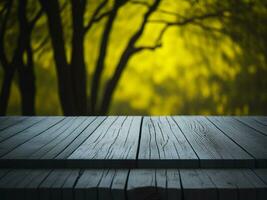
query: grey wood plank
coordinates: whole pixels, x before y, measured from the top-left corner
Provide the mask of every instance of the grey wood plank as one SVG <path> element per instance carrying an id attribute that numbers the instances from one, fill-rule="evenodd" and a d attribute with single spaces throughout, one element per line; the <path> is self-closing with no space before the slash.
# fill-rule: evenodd
<path id="1" fill-rule="evenodd" d="M 62 120 L 63 120 L 63 117 L 50 117 L 45 119 L 40 123 L 38 123 L 33 126 L 30 128 L 23 131 L 19 134 L 14 137 L 12 137 L 0 143 L 0 156 L 3 156 L 17 147 L 22 144 L 26 142 L 36 136 L 49 129 L 55 125 Z M 2 162 L 3 162 L 2 158 L 1 161 Z"/>
<path id="2" fill-rule="evenodd" d="M 159 197 L 162 200 L 166 200 L 168 199 L 167 188 L 167 171 L 162 169 L 156 169 L 156 175 L 155 173 L 156 181 L 156 186 Z"/>
<path id="3" fill-rule="evenodd" d="M 127 199 L 131 200 L 134 199 L 163 199 L 161 200 L 167 199 L 172 200 L 176 199 L 177 200 L 181 199 L 181 189 L 179 173 L 177 169 L 131 169 L 130 172 L 127 185 Z"/>
<path id="4" fill-rule="evenodd" d="M 74 121 L 75 117 L 66 117 L 59 123 L 58 123 L 51 128 L 43 132 L 29 140 L 24 143 L 8 153 L 2 158 L 7 159 L 23 159 L 27 158 L 35 152 L 44 146 L 52 141 L 59 135 L 64 132 L 68 132 L 70 126 Z"/>
<path id="5" fill-rule="evenodd" d="M 203 200 L 201 199 L 210 200 L 216 200 L 217 198 L 217 194 L 216 187 L 205 172 L 203 170 L 199 169 L 181 169 L 180 172 L 181 177 L 181 181 L 183 188 L 184 200 Z"/>
<path id="6" fill-rule="evenodd" d="M 253 169 L 253 170 L 262 181 L 266 184 L 267 184 L 267 169 L 261 168 L 263 169 Z"/>
<path id="7" fill-rule="evenodd" d="M 166 170 L 167 184 L 167 192 L 168 200 L 181 200 L 182 198 L 182 192 L 180 178 L 180 174 L 178 170 L 176 169 L 168 169 Z"/>
<path id="8" fill-rule="evenodd" d="M 19 190 L 18 200 L 19 199 L 24 196 L 24 199 L 27 200 L 35 200 L 39 198 L 38 189 L 38 187 L 40 184 L 47 176 L 50 172 L 50 170 L 45 169 L 38 169 L 36 170 L 30 170 L 27 174 L 14 188 L 14 192 L 17 193 L 18 193 Z"/>
<path id="9" fill-rule="evenodd" d="M 217 128 L 209 121 L 205 117 L 199 116 L 189 116 L 185 117 L 181 116 L 179 117 L 173 117 L 177 124 L 181 129 L 187 139 L 197 154 L 200 160 L 200 166 L 203 167 L 220 168 L 225 167 L 229 168 L 246 167 L 253 167 L 255 164 L 254 158 L 246 152 L 226 136 Z"/>
<path id="10" fill-rule="evenodd" d="M 127 199 L 129 200 L 133 200 L 140 199 L 138 200 L 153 199 L 159 199 L 159 195 L 156 189 L 156 183 L 155 170 L 151 169 L 135 169 L 131 170 L 129 175 L 127 187 Z"/>
<path id="11" fill-rule="evenodd" d="M 22 190 L 16 190 L 15 192 L 14 188 L 16 188 L 16 185 L 25 178 L 30 171 L 31 170 L 24 169 L 22 170 L 13 170 L 11 171 L 5 176 L 0 180 L 0 197 L 3 197 L 0 199 L 6 200 L 10 200 L 10 199 L 14 200 L 18 200 L 22 196 L 23 192 Z"/>
<path id="12" fill-rule="evenodd" d="M 62 197 L 62 188 L 65 182 L 68 178 L 72 172 L 72 170 L 68 169 L 54 169 L 41 184 L 39 187 L 40 197 L 41 200 L 49 199 L 54 200 L 63 198 Z"/>
<path id="13" fill-rule="evenodd" d="M 122 169 L 107 169 L 109 170 L 105 170 L 102 177 L 100 182 L 98 186 L 98 200 L 119 200 L 126 199 L 126 196 L 125 191 L 127 178 L 128 174 L 128 170 Z"/>
<path id="14" fill-rule="evenodd" d="M 90 121 L 89 126 L 88 125 L 85 129 L 79 130 L 77 130 L 77 134 L 79 132 L 81 133 L 73 140 L 69 144 L 62 152 L 55 157 L 58 159 L 66 159 L 82 144 L 87 140 L 90 136 L 102 123 L 105 119 L 105 117 L 98 117 L 95 119 L 96 118 L 90 119 L 93 121 Z M 72 138 L 68 139 L 71 140 L 71 139 Z M 46 158 L 46 157 L 47 156 L 43 157 Z M 80 127 L 82 127 L 81 125 Z M 62 144 L 61 142 L 60 144 Z"/>
<path id="15" fill-rule="evenodd" d="M 0 132 L 0 142 L 1 142 L 17 134 L 18 134 L 24 130 L 31 127 L 32 126 L 37 123 L 44 119 L 44 117 L 28 117 L 18 123 L 5 129 L 1 131 Z"/>
<path id="16" fill-rule="evenodd" d="M 104 172 L 98 186 L 98 200 L 112 200 L 111 186 L 116 173 L 116 170 L 114 169 L 110 169 L 108 170 L 104 170 Z"/>
<path id="17" fill-rule="evenodd" d="M 17 116 L 15 117 L 4 117 L 4 119 L 2 120 L 0 120 L 0 131 L 1 131 L 18 123 L 19 123 L 25 119 L 27 117 Z"/>
<path id="18" fill-rule="evenodd" d="M 62 187 L 62 199 L 67 200 L 74 200 L 75 196 L 74 198 L 74 188 L 77 181 L 79 179 L 81 170 L 76 169 L 72 169 L 70 174 L 65 181 Z"/>
<path id="19" fill-rule="evenodd" d="M 267 116 L 256 116 L 252 118 L 255 119 L 255 120 L 263 125 L 267 126 Z"/>
<path id="20" fill-rule="evenodd" d="M 0 179 L 6 175 L 10 170 L 11 169 L 0 169 Z"/>
<path id="21" fill-rule="evenodd" d="M 98 186 L 102 178 L 104 171 L 105 170 L 100 170 L 88 169 L 90 170 L 85 170 L 78 180 L 76 185 L 75 188 L 75 200 L 84 200 L 88 199 L 93 200 L 97 200 Z"/>
<path id="22" fill-rule="evenodd" d="M 219 195 L 219 199 L 227 199 L 231 200 L 244 199 L 261 199 L 259 195 L 259 191 L 257 190 L 258 186 L 263 184 L 259 178 L 249 170 L 245 169 L 224 169 L 222 170 L 204 170 L 208 175 L 212 181 L 216 186 Z M 253 183 L 251 182 L 253 179 Z"/>
<path id="23" fill-rule="evenodd" d="M 77 138 L 85 129 L 95 118 L 93 117 L 79 117 L 77 118 L 76 118 L 74 123 L 65 131 L 62 133 L 57 137 L 34 153 L 29 157 L 32 159 L 42 158 L 43 159 L 51 159 L 55 157 L 59 154 L 66 148 L 74 141 L 78 139 Z"/>
<path id="24" fill-rule="evenodd" d="M 125 190 L 128 178 L 129 172 L 129 170 L 123 169 L 117 169 L 115 173 L 115 175 L 113 179 L 111 187 L 112 199 L 115 200 L 126 200 L 126 192 Z"/>
<path id="25" fill-rule="evenodd" d="M 134 167 L 136 164 L 136 159 L 139 137 L 141 117 L 108 117 L 87 139 L 84 143 L 79 146 L 68 158 L 68 160 L 72 160 L 76 159 L 81 160 L 91 159 L 91 163 L 87 163 L 95 167 L 119 167 L 127 165 L 129 167 Z"/>
<path id="26" fill-rule="evenodd" d="M 2 123 L 8 120 L 10 118 L 7 116 L 0 116 L 0 123 Z"/>
<path id="27" fill-rule="evenodd" d="M 245 116 L 241 116 L 243 117 L 233 117 L 236 119 L 240 121 L 250 127 L 263 134 L 267 136 L 267 126 L 263 125 L 264 124 L 259 123 L 254 119 L 251 117 Z"/>
<path id="28" fill-rule="evenodd" d="M 265 200 L 267 195 L 267 185 L 260 177 L 256 175 L 254 171 L 250 170 L 241 170 L 241 171 L 243 175 L 253 186 L 252 188 L 247 189 L 251 194 L 250 190 L 254 191 L 252 193 L 256 193 L 256 199 L 261 200 Z M 252 196 L 252 194 L 247 195 L 242 193 L 241 194 L 244 198 L 245 199 L 249 199 L 250 196 Z M 255 195 L 254 196 L 255 198 Z"/>
<path id="29" fill-rule="evenodd" d="M 144 117 L 143 121 L 138 159 L 138 165 L 140 168 L 145 167 L 145 168 L 158 167 L 164 168 L 165 167 L 199 167 L 199 161 L 194 151 L 177 125 L 170 117 Z"/>
<path id="30" fill-rule="evenodd" d="M 211 121 L 220 129 L 230 138 L 238 144 L 256 159 L 256 163 L 257 167 L 267 167 L 267 138 L 266 136 L 259 133 L 253 129 L 230 117 L 209 117 L 210 122 Z"/>

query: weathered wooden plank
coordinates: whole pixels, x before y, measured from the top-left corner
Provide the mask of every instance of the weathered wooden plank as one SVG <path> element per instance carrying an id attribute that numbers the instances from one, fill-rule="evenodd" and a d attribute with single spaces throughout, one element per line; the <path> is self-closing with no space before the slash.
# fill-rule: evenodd
<path id="1" fill-rule="evenodd" d="M 67 180 L 70 175 L 71 175 L 72 171 L 73 170 L 65 169 L 54 169 L 40 185 L 39 187 L 40 199 L 43 200 L 49 199 L 53 200 L 62 199 L 63 192 L 61 192 L 65 189 L 63 188 L 64 184 Z"/>
<path id="2" fill-rule="evenodd" d="M 22 191 L 23 190 L 16 190 L 16 192 L 14 192 L 14 188 L 16 188 L 16 185 L 25 178 L 30 171 L 31 170 L 27 170 L 23 169 L 25 170 L 13 170 L 9 172 L 0 180 L 0 195 L 1 199 L 6 200 L 11 200 L 9 199 L 15 200 L 20 199 L 20 198 Z"/>
<path id="3" fill-rule="evenodd" d="M 178 170 L 176 169 L 168 169 L 166 170 L 167 184 L 167 192 L 168 200 L 181 200 L 182 198 L 182 192 L 180 178 L 180 174 Z"/>
<path id="4" fill-rule="evenodd" d="M 97 170 L 91 169 L 89 170 L 85 170 L 78 180 L 77 183 L 75 187 L 75 200 L 84 200 L 88 199 L 93 200 L 97 200 L 98 186 L 100 182 L 102 177 L 105 170 Z"/>
<path id="5" fill-rule="evenodd" d="M 238 144 L 251 155 L 256 159 L 256 163 L 257 167 L 267 167 L 267 147 L 266 149 L 267 143 L 267 138 L 266 136 L 261 134 L 253 129 L 230 117 L 209 117 L 210 122 L 211 121 L 230 138 Z"/>
<path id="6" fill-rule="evenodd" d="M 20 133 L 22 131 L 30 127 L 44 119 L 44 117 L 28 117 L 18 123 L 5 129 L 1 131 L 0 132 L 0 142 L 1 142 L 15 135 Z"/>
<path id="7" fill-rule="evenodd" d="M 181 177 L 181 181 L 183 188 L 184 200 L 203 200 L 201 199 L 210 200 L 216 200 L 217 198 L 217 193 L 215 185 L 213 183 L 208 176 L 203 170 L 197 169 L 181 169 L 180 172 Z"/>
<path id="8" fill-rule="evenodd" d="M 129 175 L 127 187 L 127 199 L 129 200 L 133 200 L 140 199 L 138 200 L 153 199 L 159 199 L 160 197 L 156 189 L 156 183 L 155 170 L 151 169 L 135 169 L 131 170 Z"/>
<path id="9" fill-rule="evenodd" d="M 68 132 L 69 128 L 69 126 L 73 123 L 75 118 L 73 117 L 67 117 L 62 120 L 62 121 L 51 128 L 43 132 L 22 144 L 13 150 L 8 153 L 2 158 L 7 159 L 23 159 L 27 158 L 41 148 L 52 141 L 59 135 L 64 132 Z"/>
<path id="10" fill-rule="evenodd" d="M 142 127 L 139 155 L 138 156 L 138 167 L 142 168 L 143 167 L 147 168 L 156 167 L 164 168 L 165 167 L 199 167 L 199 162 L 198 158 L 190 145 L 175 122 L 169 117 L 144 117 Z"/>
<path id="11" fill-rule="evenodd" d="M 11 169 L 0 169 L 0 179 L 6 175 L 10 170 Z"/>
<path id="12" fill-rule="evenodd" d="M 79 179 L 81 170 L 75 169 L 73 169 L 65 181 L 62 187 L 62 199 L 67 200 L 74 200 L 74 188 L 77 181 Z"/>
<path id="13" fill-rule="evenodd" d="M 25 119 L 26 117 L 17 116 L 15 117 L 1 117 L 0 122 L 0 131 L 1 131 L 18 123 L 19 123 Z"/>
<path id="14" fill-rule="evenodd" d="M 98 188 L 98 200 L 112 200 L 111 186 L 113 180 L 116 172 L 114 169 L 108 169 L 110 170 L 105 170 L 99 183 Z"/>
<path id="15" fill-rule="evenodd" d="M 119 167 L 123 166 L 134 167 L 136 163 L 135 161 L 136 159 L 139 137 L 139 132 L 141 120 L 141 117 L 108 117 L 87 139 L 84 143 L 79 146 L 68 158 L 68 163 L 70 159 L 71 160 L 78 160 L 82 162 L 85 161 L 89 167 Z M 90 162 L 87 161 L 90 160 Z"/>
<path id="16" fill-rule="evenodd" d="M 267 169 L 255 169 L 253 170 L 260 179 L 266 184 L 267 184 Z"/>
<path id="17" fill-rule="evenodd" d="M 36 124 L 28 129 L 25 130 L 18 134 L 14 137 L 12 137 L 0 143 L 0 154 L 1 158 L 3 156 L 17 147 L 22 144 L 26 142 L 34 137 L 51 128 L 63 119 L 62 117 L 50 117 L 45 119 L 41 122 Z M 1 162 L 3 162 L 3 159 L 1 159 Z"/>
<path id="18" fill-rule="evenodd" d="M 200 166 L 203 167 L 217 168 L 224 167 L 230 168 L 243 167 L 253 167 L 255 163 L 253 157 L 251 156 L 226 136 L 209 121 L 205 117 L 197 116 L 190 116 L 185 117 L 181 116 L 182 117 L 174 117 L 174 119 L 197 154 L 200 160 Z"/>
<path id="19" fill-rule="evenodd" d="M 174 195 L 178 194 L 177 193 L 173 191 L 178 189 L 180 188 L 172 188 L 177 186 L 177 182 L 175 182 L 172 178 L 168 186 L 168 181 L 167 179 L 172 175 L 170 174 L 175 175 L 174 171 L 171 168 L 171 171 L 167 173 L 168 172 L 164 169 L 134 169 L 130 171 L 130 172 L 127 185 L 127 199 L 130 200 L 141 199 L 139 200 L 146 199 L 160 199 L 164 200 L 168 199 L 168 193 L 169 195 L 170 193 L 170 198 L 169 199 L 173 199 Z M 169 187 L 170 191 L 167 191 Z M 178 199 L 180 199 L 179 196 Z"/>
<path id="20" fill-rule="evenodd" d="M 15 191 L 17 194 L 17 190 L 21 191 L 23 193 L 24 199 L 30 200 L 34 200 L 39 199 L 38 188 L 38 187 L 41 183 L 47 176 L 50 172 L 50 170 L 47 170 L 40 169 L 36 170 L 32 170 L 25 176 L 23 180 L 16 185 L 14 193 Z"/>
<path id="21" fill-rule="evenodd" d="M 70 148 L 70 144 L 75 141 L 76 141 L 79 136 L 80 138 L 80 134 L 90 125 L 93 120 L 94 122 L 95 117 L 79 117 L 74 120 L 74 121 L 69 128 L 57 137 L 52 141 L 41 148 L 29 157 L 32 159 L 39 159 L 37 158 L 46 159 L 50 159 L 54 158 L 58 155 L 63 151 L 67 151 L 68 148 Z"/>
<path id="22" fill-rule="evenodd" d="M 264 196 L 264 191 L 260 190 L 265 187 L 264 184 L 252 171 L 244 169 L 232 169 L 230 170 L 204 170 L 208 175 L 212 181 L 216 186 L 219 195 L 219 199 L 230 199 L 228 200 L 235 199 L 262 199 Z"/>
<path id="23" fill-rule="evenodd" d="M 126 194 L 125 187 L 126 189 L 127 180 L 129 172 L 129 170 L 123 169 L 117 169 L 113 178 L 111 187 L 112 199 L 115 200 L 126 200 Z"/>
<path id="24" fill-rule="evenodd" d="M 240 121 L 250 127 L 263 134 L 267 136 L 267 126 L 264 125 L 258 122 L 254 119 L 251 117 L 244 116 L 242 117 L 233 117 L 236 119 Z"/>
<path id="25" fill-rule="evenodd" d="M 254 120 L 255 118 L 255 120 L 263 125 L 267 126 L 267 116 L 260 116 L 262 117 L 258 116 L 257 117 L 253 117 Z"/>

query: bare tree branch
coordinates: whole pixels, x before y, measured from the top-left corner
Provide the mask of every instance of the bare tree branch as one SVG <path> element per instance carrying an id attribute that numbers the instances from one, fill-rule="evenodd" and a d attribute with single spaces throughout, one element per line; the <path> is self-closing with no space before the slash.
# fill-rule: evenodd
<path id="1" fill-rule="evenodd" d="M 155 46 L 141 46 L 133 48 L 135 49 L 135 52 L 138 52 L 144 50 L 156 50 L 158 48 L 162 47 L 162 44 L 160 43 L 158 44 L 153 45 Z"/>
<path id="2" fill-rule="evenodd" d="M 181 26 L 186 25 L 190 23 L 195 23 L 200 20 L 210 19 L 216 17 L 224 17 L 224 15 L 225 11 L 217 11 L 219 12 L 211 13 L 207 13 L 202 15 L 190 17 L 191 18 L 182 17 L 182 20 L 174 21 L 170 21 L 159 19 L 150 20 L 149 22 L 152 23 L 165 24 L 167 26 Z"/>
<path id="3" fill-rule="evenodd" d="M 124 51 L 123 52 L 118 64 L 117 65 L 113 75 L 107 82 L 103 98 L 102 98 L 100 114 L 106 114 L 107 112 L 112 99 L 112 96 L 124 69 L 125 69 L 126 66 L 129 60 L 134 54 L 143 49 L 148 49 L 150 50 L 158 48 L 159 44 L 153 47 L 135 47 L 135 45 L 138 40 L 142 35 L 144 31 L 149 18 L 156 10 L 160 4 L 160 0 L 154 0 L 154 4 L 150 5 L 147 11 L 144 16 L 143 20 L 138 30 L 133 34 L 128 43 Z"/>
<path id="4" fill-rule="evenodd" d="M 48 34 L 39 44 L 33 51 L 35 53 L 36 53 L 42 49 L 44 45 L 48 42 L 50 37 L 49 36 Z"/>
<path id="5" fill-rule="evenodd" d="M 13 1 L 9 1 L 7 2 L 6 3 L 6 8 L 7 10 L 4 16 L 2 24 L 0 31 L 0 62 L 2 63 L 2 67 L 5 69 L 7 68 L 9 64 L 7 58 L 6 53 L 5 55 L 4 39 L 6 31 L 7 27 L 6 29 L 8 18 L 10 14 Z"/>
<path id="6" fill-rule="evenodd" d="M 105 1 L 101 1 L 103 2 L 99 4 L 99 5 L 95 10 L 91 18 L 87 24 L 84 28 L 84 32 L 86 32 L 90 29 L 94 22 L 100 21 L 102 18 L 108 15 L 109 15 L 110 12 L 106 12 L 102 14 L 99 16 L 98 16 L 100 12 L 105 6 L 108 2 L 108 0 L 103 0 Z"/>
<path id="7" fill-rule="evenodd" d="M 105 12 L 98 16 L 94 18 L 93 22 L 98 22 L 99 21 L 110 14 L 111 12 L 112 11 L 109 11 Z"/>
<path id="8" fill-rule="evenodd" d="M 144 1 L 132 0 L 128 2 L 132 3 L 130 4 L 142 5 L 148 7 L 150 7 L 150 4 Z"/>
<path id="9" fill-rule="evenodd" d="M 41 8 L 34 17 L 29 23 L 29 27 L 31 31 L 32 30 L 38 20 L 39 20 L 43 13 L 43 8 Z"/>

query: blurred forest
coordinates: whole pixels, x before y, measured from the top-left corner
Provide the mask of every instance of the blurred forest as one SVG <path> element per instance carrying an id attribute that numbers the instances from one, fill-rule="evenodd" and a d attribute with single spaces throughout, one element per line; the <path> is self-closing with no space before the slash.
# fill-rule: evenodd
<path id="1" fill-rule="evenodd" d="M 262 0 L 75 0 L 0 0 L 0 115 L 102 115 L 106 114 L 119 115 L 217 114 L 258 115 L 267 115 L 267 1 Z"/>

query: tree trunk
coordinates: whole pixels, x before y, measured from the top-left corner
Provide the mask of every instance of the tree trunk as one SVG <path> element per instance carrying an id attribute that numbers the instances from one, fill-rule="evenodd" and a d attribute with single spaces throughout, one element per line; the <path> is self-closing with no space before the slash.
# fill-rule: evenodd
<path id="1" fill-rule="evenodd" d="M 25 115 L 32 116 L 36 114 L 35 111 L 35 96 L 36 92 L 35 83 L 35 78 L 34 67 L 33 63 L 32 50 L 30 44 L 28 44 L 27 49 L 27 63 L 23 63 L 22 61 L 20 67 L 18 67 L 19 81 L 20 92 L 21 96 L 22 106 L 22 114 Z"/>
<path id="2" fill-rule="evenodd" d="M 0 116 L 2 116 L 6 115 L 8 104 L 9 99 L 10 95 L 11 86 L 15 70 L 13 68 L 9 67 L 5 70 L 4 71 L 4 75 L 2 85 L 0 97 Z"/>
<path id="3" fill-rule="evenodd" d="M 70 64 L 71 70 L 72 80 L 74 97 L 75 109 L 75 114 L 78 115 L 86 115 L 87 113 L 86 82 L 86 69 L 84 59 L 85 61 L 84 54 L 84 28 L 83 24 L 84 20 L 85 2 L 86 4 L 85 0 L 79 0 L 81 1 L 73 0 L 71 1 L 72 7 L 72 18 L 73 28 L 72 45 L 71 66 Z"/>
<path id="4" fill-rule="evenodd" d="M 114 21 L 117 15 L 119 9 L 123 4 L 121 0 L 121 2 L 117 1 L 115 1 L 113 8 L 106 23 L 106 25 L 103 33 L 100 47 L 99 54 L 95 71 L 93 77 L 91 89 L 91 95 L 90 110 L 92 113 L 93 114 L 97 114 L 97 109 L 96 109 L 99 89 L 99 85 L 101 80 L 101 76 L 103 72 L 105 63 L 104 63 L 107 52 L 108 45 L 109 39 Z"/>
<path id="5" fill-rule="evenodd" d="M 58 0 L 39 0 L 42 6 L 47 15 L 48 21 L 49 32 L 51 37 L 54 55 L 54 58 L 56 67 L 58 84 L 59 96 L 62 108 L 64 115 L 75 115 L 75 110 L 74 95 L 72 83 L 71 73 L 70 66 L 68 65 L 66 56 L 62 25 Z"/>
<path id="6" fill-rule="evenodd" d="M 118 84 L 120 78 L 122 74 L 132 55 L 138 52 L 138 50 L 135 46 L 135 45 L 138 40 L 142 35 L 145 29 L 145 26 L 148 20 L 148 19 L 158 7 L 160 2 L 160 0 L 154 0 L 154 3 L 150 6 L 148 10 L 145 14 L 142 23 L 140 27 L 130 39 L 124 51 L 123 52 L 118 64 L 113 75 L 107 83 L 106 86 L 102 100 L 100 111 L 100 114 L 104 115 L 107 114 L 109 107 L 111 103 L 113 94 Z"/>

